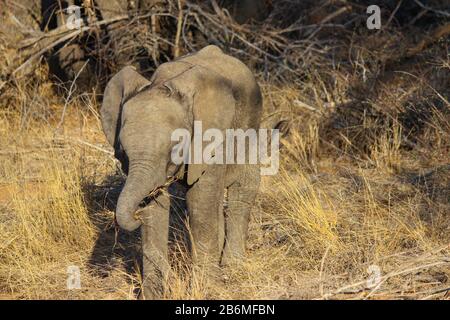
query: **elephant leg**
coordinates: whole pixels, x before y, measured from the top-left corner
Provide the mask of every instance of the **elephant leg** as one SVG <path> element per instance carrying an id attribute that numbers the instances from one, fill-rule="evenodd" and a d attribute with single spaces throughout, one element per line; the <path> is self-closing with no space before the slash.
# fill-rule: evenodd
<path id="1" fill-rule="evenodd" d="M 225 221 L 226 231 L 225 230 L 226 237 L 224 250 L 222 260 L 222 265 L 228 265 L 244 257 L 248 232 L 248 225 L 250 216 L 250 212 L 254 203 L 258 191 L 260 180 L 260 176 L 259 167 L 255 165 L 246 165 L 238 176 L 238 180 L 228 187 L 228 204 Z"/>
<path id="2" fill-rule="evenodd" d="M 189 214 L 189 219 L 192 241 L 192 254 L 194 266 L 202 268 L 201 272 L 212 273 L 218 269 L 219 265 L 223 242 L 221 234 L 223 234 L 219 225 L 223 220 L 224 177 L 225 169 L 224 165 L 211 165 L 200 178 L 188 191 L 186 197 Z"/>
<path id="3" fill-rule="evenodd" d="M 164 285 L 166 281 L 169 270 L 168 255 L 169 212 L 170 208 L 170 198 L 168 194 L 164 192 L 163 194 L 159 195 L 155 201 L 144 209 L 142 213 L 143 219 L 143 223 L 141 227 L 143 262 L 143 294 L 142 298 L 147 299 L 159 299 L 163 297 L 164 291 Z"/>

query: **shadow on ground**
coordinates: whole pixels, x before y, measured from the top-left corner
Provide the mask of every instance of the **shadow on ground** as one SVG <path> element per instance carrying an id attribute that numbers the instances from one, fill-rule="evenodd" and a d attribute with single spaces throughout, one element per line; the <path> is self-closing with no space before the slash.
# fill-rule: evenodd
<path id="1" fill-rule="evenodd" d="M 125 178 L 120 175 L 109 175 L 100 184 L 88 183 L 83 186 L 85 201 L 91 221 L 99 231 L 88 264 L 93 272 L 102 277 L 108 277 L 111 271 L 122 264 L 126 272 L 130 275 L 129 279 L 139 279 L 138 275 L 142 269 L 142 261 L 140 237 L 140 229 L 132 232 L 128 232 L 120 229 L 115 223 L 113 216 L 119 196 L 125 182 Z M 170 257 L 177 256 L 180 250 L 189 250 L 190 246 L 189 238 L 189 234 L 186 227 L 188 218 L 185 201 L 186 188 L 175 181 L 168 189 L 172 199 L 170 212 L 169 239 Z M 136 287 L 139 287 L 139 283 L 135 283 Z M 139 296 L 139 291 L 134 293 Z"/>

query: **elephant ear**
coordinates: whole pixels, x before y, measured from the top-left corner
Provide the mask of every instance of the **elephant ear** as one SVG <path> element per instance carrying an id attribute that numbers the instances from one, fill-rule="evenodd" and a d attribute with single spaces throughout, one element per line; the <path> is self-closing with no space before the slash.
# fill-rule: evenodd
<path id="1" fill-rule="evenodd" d="M 217 129 L 221 131 L 224 138 L 227 129 L 232 129 L 235 116 L 235 101 L 232 89 L 231 82 L 225 78 L 217 74 L 203 71 L 200 76 L 200 85 L 197 86 L 192 103 L 193 121 L 201 121 L 202 127 L 202 134 L 209 129 Z M 187 180 L 188 184 L 191 185 L 196 182 L 207 169 L 209 165 L 204 163 L 200 164 L 193 163 L 193 157 L 191 157 L 191 164 L 188 165 Z M 202 150 L 204 150 L 207 143 L 203 142 L 203 146 Z M 223 155 L 225 160 L 225 151 Z M 193 137 L 196 137 L 194 132 Z M 196 149 L 191 147 L 191 150 Z"/>
<path id="2" fill-rule="evenodd" d="M 122 69 L 115 75 L 111 78 L 106 87 L 104 92 L 102 106 L 100 111 L 103 130 L 111 146 L 116 147 L 117 142 L 120 129 L 121 121 L 122 106 L 125 100 L 134 94 L 138 92 L 144 87 L 150 85 L 150 81 L 142 76 L 131 66 L 127 66 Z"/>

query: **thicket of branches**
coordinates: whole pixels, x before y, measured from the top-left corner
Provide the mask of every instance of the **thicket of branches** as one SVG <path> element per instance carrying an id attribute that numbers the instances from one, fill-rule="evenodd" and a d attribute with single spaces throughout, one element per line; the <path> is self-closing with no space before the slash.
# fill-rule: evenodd
<path id="1" fill-rule="evenodd" d="M 32 81 L 35 69 L 66 45 L 79 44 L 85 52 L 87 68 L 91 68 L 93 85 L 99 95 L 110 76 L 125 65 L 132 64 L 148 77 L 160 64 L 184 54 L 196 51 L 209 44 L 218 45 L 226 52 L 239 58 L 252 68 L 262 84 L 291 87 L 300 94 L 293 98 L 298 110 L 308 111 L 300 118 L 290 111 L 286 116 L 279 103 L 271 101 L 266 110 L 270 124 L 285 118 L 291 123 L 304 122 L 306 118 L 320 119 L 324 140 L 335 141 L 339 150 L 343 145 L 370 146 L 379 134 L 394 121 L 400 121 L 407 133 L 418 132 L 420 125 L 430 113 L 428 104 L 446 105 L 446 97 L 435 96 L 435 89 L 447 96 L 449 76 L 433 71 L 436 86 L 421 85 L 420 92 L 404 101 L 396 101 L 399 107 L 378 107 L 377 102 L 387 82 L 394 82 L 399 73 L 414 69 L 416 78 L 429 73 L 430 61 L 444 56 L 449 44 L 450 24 L 450 12 L 443 1 L 374 1 L 381 7 L 381 30 L 369 30 L 366 25 L 368 16 L 367 7 L 374 3 L 368 0 L 352 1 L 343 0 L 305 1 L 280 0 L 267 2 L 266 13 L 253 18 L 249 15 L 244 21 L 227 1 L 163 0 L 157 5 L 144 8 L 132 8 L 116 14 L 109 13 L 106 18 L 84 16 L 84 23 L 78 29 L 70 29 L 65 25 L 52 30 L 32 30 L 23 26 L 17 29 L 23 34 L 19 43 L 0 43 L 4 48 L 13 47 L 18 56 L 8 60 L 2 66 L 0 90 L 9 92 L 9 96 L 14 97 L 17 84 L 23 79 Z M 375 124 L 364 135 L 351 130 L 371 118 Z M 68 83 L 71 93 L 78 85 L 73 77 Z M 17 10 L 17 4 L 4 0 L 7 7 Z M 416 144 L 413 135 L 405 144 L 412 147 Z M 354 137 L 341 139 L 341 135 Z M 412 101 L 415 109 L 411 110 Z"/>
<path id="2" fill-rule="evenodd" d="M 292 1 L 284 0 L 271 2 L 270 10 L 261 22 L 249 18 L 243 25 L 236 22 L 229 6 L 220 6 L 224 2 L 208 1 L 166 0 L 163 5 L 120 13 L 109 19 L 86 19 L 80 29 L 68 29 L 66 25 L 47 32 L 35 30 L 24 30 L 23 41 L 16 45 L 21 55 L 2 73 L 2 81 L 7 82 L 30 74 L 44 56 L 52 54 L 62 45 L 78 42 L 87 52 L 86 56 L 93 62 L 100 82 L 125 64 L 139 64 L 143 72 L 151 73 L 155 67 L 182 54 L 197 50 L 207 44 L 215 44 L 251 65 L 267 79 L 278 81 L 300 81 L 312 68 L 327 67 L 348 62 L 349 55 L 356 53 L 347 48 L 352 43 L 357 45 L 364 44 L 370 49 L 370 42 L 374 44 L 369 57 L 376 64 L 392 63 L 416 55 L 436 41 L 450 34 L 449 11 L 445 11 L 445 3 L 440 1 L 428 1 L 426 5 L 420 1 L 377 1 L 382 9 L 383 21 L 382 30 L 370 33 L 365 26 L 367 17 L 366 7 L 374 1 Z M 389 37 L 400 41 L 390 48 L 386 48 L 386 32 L 390 32 Z M 373 42 L 375 32 L 379 40 Z M 15 5 L 7 1 L 7 7 Z"/>

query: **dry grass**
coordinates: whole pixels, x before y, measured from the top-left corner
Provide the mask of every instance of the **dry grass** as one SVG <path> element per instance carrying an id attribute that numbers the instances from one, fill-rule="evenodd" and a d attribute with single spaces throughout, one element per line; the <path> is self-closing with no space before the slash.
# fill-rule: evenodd
<path id="1" fill-rule="evenodd" d="M 450 106 L 449 102 L 450 66 L 447 47 L 437 44 L 417 58 L 389 66 L 388 71 L 372 61 L 382 53 L 386 62 L 395 49 L 378 46 L 376 53 L 370 48 L 375 44 L 357 37 L 350 48 L 341 38 L 345 59 L 336 65 L 328 50 L 317 50 L 327 33 L 320 32 L 317 41 L 308 45 L 302 75 L 292 81 L 285 81 L 286 73 L 275 80 L 261 72 L 258 76 L 264 93 L 265 123 L 271 123 L 279 117 L 290 120 L 290 132 L 282 141 L 280 173 L 273 177 L 264 177 L 257 203 L 252 214 L 247 258 L 242 264 L 224 269 L 222 280 L 211 284 L 201 273 L 190 270 L 189 258 L 181 242 L 171 243 L 172 271 L 167 281 L 165 298 L 178 299 L 367 299 L 448 299 L 450 270 Z M 99 107 L 92 94 L 56 94 L 45 66 L 41 66 L 28 78 L 9 86 L 0 99 L 0 298 L 31 299 L 135 299 L 140 286 L 139 265 L 139 237 L 115 229 L 112 223 L 114 203 L 123 181 L 102 132 L 97 111 Z M 2 35 L 0 43 L 2 67 L 12 62 L 14 51 L 7 45 L 18 40 Z M 81 290 L 68 290 L 68 266 L 79 266 L 81 273 Z M 392 29 L 376 36 L 377 43 L 402 34 Z M 372 287 L 374 270 L 380 270 L 379 284 Z M 254 35 L 257 43 L 266 34 Z"/>
<path id="2" fill-rule="evenodd" d="M 328 158 L 318 157 L 318 141 L 317 130 L 311 129 L 311 134 L 301 135 L 294 132 L 284 144 L 283 168 L 278 176 L 265 178 L 251 224 L 248 259 L 241 265 L 225 270 L 223 282 L 209 285 L 201 273 L 192 274 L 189 269 L 189 259 L 181 254 L 173 258 L 173 271 L 169 277 L 166 298 L 183 299 L 221 298 L 225 299 L 304 298 L 364 298 L 370 293 L 371 298 L 428 297 L 439 298 L 446 293 L 437 291 L 445 286 L 449 275 L 449 227 L 445 217 L 448 212 L 448 203 L 435 202 L 428 193 L 411 183 L 402 181 L 396 174 L 403 162 L 412 160 L 404 157 L 398 148 L 398 135 L 402 132 L 394 128 L 380 137 L 368 162 L 375 164 L 372 168 L 359 168 L 347 163 L 331 162 Z M 45 124 L 38 120 L 30 120 L 25 127 L 20 128 L 20 114 L 3 116 L 1 120 L 3 149 L 0 170 L 2 174 L 0 276 L 2 295 L 9 298 L 106 299 L 133 299 L 140 283 L 136 257 L 131 262 L 124 250 L 132 250 L 138 243 L 136 237 L 116 241 L 115 229 L 110 226 L 112 213 L 102 201 L 111 188 L 107 183 L 116 173 L 113 160 L 105 153 L 93 148 L 90 144 L 103 148 L 106 144 L 99 127 L 98 118 L 87 109 L 86 114 L 73 107 L 63 127 L 64 135 L 55 133 L 55 121 Z M 365 286 L 370 264 L 379 266 L 384 283 L 373 292 Z M 80 266 L 82 290 L 66 289 L 67 266 Z M 102 264 L 92 266 L 92 254 L 109 256 Z M 86 196 L 88 190 L 97 190 L 94 196 Z M 87 143 L 74 143 L 73 138 Z M 96 204 L 88 198 L 97 198 Z"/>

